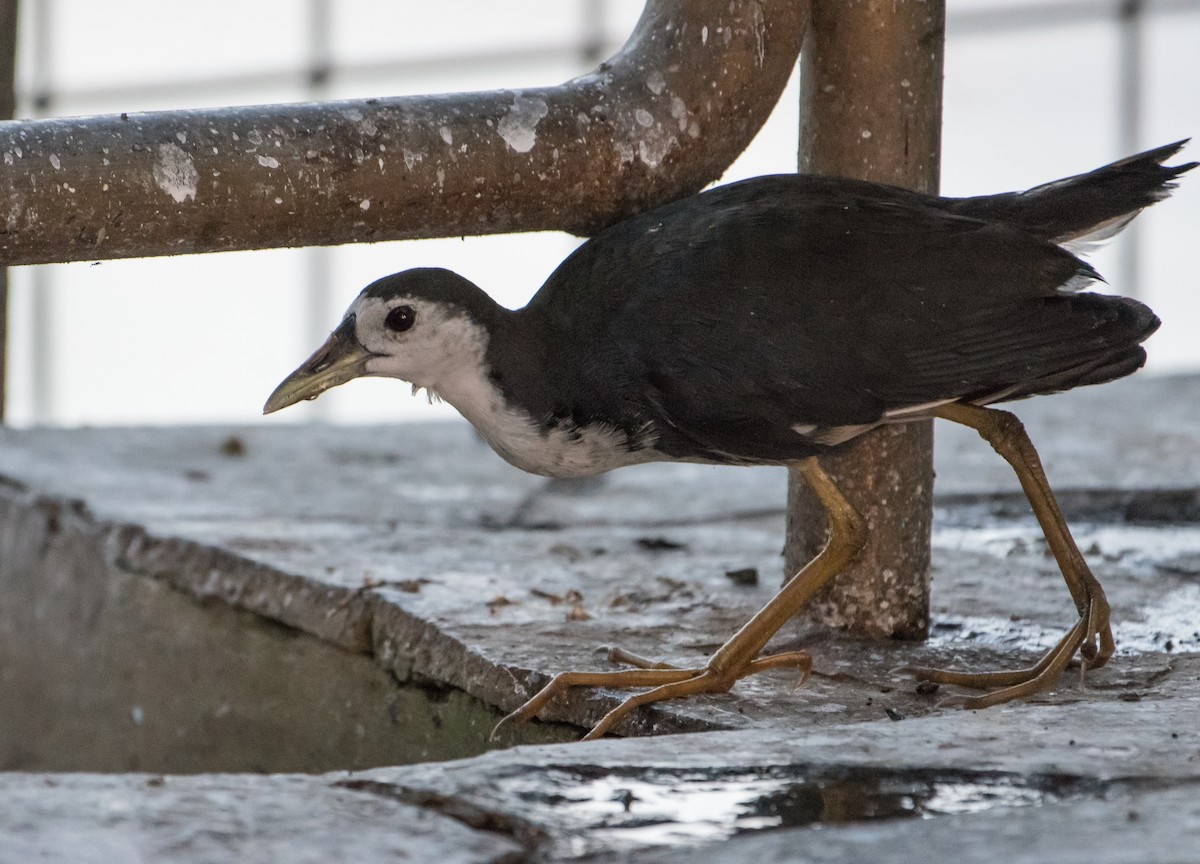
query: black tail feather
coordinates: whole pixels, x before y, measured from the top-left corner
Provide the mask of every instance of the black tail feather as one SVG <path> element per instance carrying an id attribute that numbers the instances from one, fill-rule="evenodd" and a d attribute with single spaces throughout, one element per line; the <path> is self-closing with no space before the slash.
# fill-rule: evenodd
<path id="1" fill-rule="evenodd" d="M 995 401 L 1005 401 L 1064 391 L 1081 386 L 1106 383 L 1131 374 L 1145 364 L 1146 353 L 1140 344 L 1157 330 L 1162 322 L 1147 305 L 1129 298 L 1097 294 L 1082 294 L 1045 301 L 1064 310 L 1071 309 L 1070 318 L 1078 322 L 1078 329 L 1071 335 L 1064 327 L 1063 340 L 1058 346 L 1049 346 L 1048 357 L 1027 357 L 1031 370 L 1044 363 L 1044 371 L 1015 390 L 1003 394 Z"/>
<path id="2" fill-rule="evenodd" d="M 1116 233 L 1143 208 L 1167 197 L 1176 185 L 1175 178 L 1200 164 L 1195 162 L 1172 166 L 1162 164 L 1182 149 L 1189 139 L 1180 141 L 1127 157 L 1087 173 L 1062 179 L 1024 191 L 955 200 L 951 208 L 955 214 L 1015 225 L 1039 238 L 1062 244 L 1081 241 L 1106 239 Z"/>

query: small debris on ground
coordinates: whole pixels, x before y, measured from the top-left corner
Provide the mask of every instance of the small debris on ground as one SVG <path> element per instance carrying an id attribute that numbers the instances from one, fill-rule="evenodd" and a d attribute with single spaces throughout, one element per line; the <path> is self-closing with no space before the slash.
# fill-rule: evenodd
<path id="1" fill-rule="evenodd" d="M 552 554 L 566 558 L 569 562 L 574 563 L 581 559 L 584 555 L 583 551 L 576 547 L 569 544 L 560 543 L 553 546 L 548 550 Z"/>
<path id="2" fill-rule="evenodd" d="M 640 537 L 635 540 L 635 544 L 640 548 L 650 551 L 670 551 L 686 549 L 688 544 L 670 540 L 665 537 L 659 536 L 657 537 Z"/>
<path id="3" fill-rule="evenodd" d="M 588 620 L 593 617 L 583 608 L 583 596 L 581 592 L 575 589 L 570 589 L 561 595 L 550 592 L 543 589 L 533 588 L 529 592 L 536 597 L 546 600 L 552 605 L 570 604 L 571 608 L 567 612 L 565 617 L 566 621 L 577 621 Z"/>
<path id="4" fill-rule="evenodd" d="M 360 587 L 355 590 L 355 594 L 361 594 L 367 591 L 383 587 L 394 588 L 406 593 L 419 593 L 424 585 L 431 584 L 431 580 L 424 578 L 400 579 L 376 579 L 372 577 L 366 577 Z"/>
<path id="5" fill-rule="evenodd" d="M 375 587 L 393 587 L 407 593 L 419 593 L 423 585 L 430 584 L 431 580 L 423 578 L 415 578 L 417 579 L 387 580 L 379 583 Z"/>
<path id="6" fill-rule="evenodd" d="M 725 576 L 737 586 L 753 587 L 759 585 L 759 577 L 757 568 L 753 567 L 725 571 Z"/>
<path id="7" fill-rule="evenodd" d="M 510 605 L 516 605 L 518 601 L 514 601 L 502 595 L 500 595 L 488 601 L 487 606 L 490 614 L 496 615 L 500 609 Z"/>
<path id="8" fill-rule="evenodd" d="M 219 448 L 219 452 L 223 455 L 230 457 L 240 457 L 246 455 L 246 448 L 245 444 L 241 438 L 235 435 L 231 435 L 222 442 Z"/>
<path id="9" fill-rule="evenodd" d="M 614 792 L 612 800 L 622 804 L 626 813 L 631 811 L 632 804 L 636 801 L 640 800 L 631 789 L 621 789 Z"/>
<path id="10" fill-rule="evenodd" d="M 529 593 L 538 598 L 546 600 L 552 605 L 559 605 L 565 603 L 577 604 L 583 601 L 583 596 L 581 592 L 576 589 L 570 589 L 561 595 L 538 588 L 531 588 Z"/>
<path id="11" fill-rule="evenodd" d="M 372 590 L 385 587 L 394 588 L 406 593 L 418 593 L 424 585 L 431 584 L 431 580 L 424 578 L 385 580 L 378 580 L 369 575 L 364 577 L 362 584 L 350 593 L 331 610 L 329 614 L 345 609 L 351 602 Z"/>

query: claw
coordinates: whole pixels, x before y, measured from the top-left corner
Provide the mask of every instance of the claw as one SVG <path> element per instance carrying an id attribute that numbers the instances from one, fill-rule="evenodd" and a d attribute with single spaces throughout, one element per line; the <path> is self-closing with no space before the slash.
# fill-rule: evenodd
<path id="1" fill-rule="evenodd" d="M 498 741 L 501 729 L 517 720 L 518 712 L 511 712 L 497 722 L 489 734 L 488 741 L 493 743 Z"/>

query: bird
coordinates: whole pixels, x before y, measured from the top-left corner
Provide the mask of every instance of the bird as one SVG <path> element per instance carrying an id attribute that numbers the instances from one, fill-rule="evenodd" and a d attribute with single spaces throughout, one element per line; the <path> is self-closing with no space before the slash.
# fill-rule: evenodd
<path id="1" fill-rule="evenodd" d="M 807 652 L 762 653 L 779 628 L 855 557 L 865 541 L 867 526 L 821 465 L 821 456 L 882 425 L 938 417 L 974 428 L 1016 472 L 1080 616 L 1038 663 L 1026 669 L 978 672 L 912 667 L 916 679 L 983 691 L 961 703 L 977 709 L 1049 689 L 1077 656 L 1082 670 L 1102 666 L 1115 652 L 1109 603 L 1072 537 L 1034 447 L 1017 416 L 995 404 L 1116 380 L 1139 369 L 1147 359 L 1142 343 L 1161 323 L 1139 300 L 1088 290 L 1103 279 L 1080 255 L 1118 233 L 1144 208 L 1165 198 L 1196 162 L 1167 166 L 1186 139 L 1024 191 L 973 197 L 941 197 L 861 180 L 800 174 L 764 176 L 717 186 L 617 222 L 584 242 L 558 266 L 524 308 L 509 311 L 464 277 L 440 267 L 411 269 L 381 278 L 362 290 L 328 340 L 274 390 L 262 411 L 273 412 L 361 376 L 400 378 L 454 406 L 501 457 L 522 470 L 552 477 L 584 477 L 650 461 L 792 466 L 811 485 L 830 518 L 826 546 L 702 665 L 686 669 L 620 652 L 631 668 L 561 672 L 500 723 L 530 720 L 565 689 L 578 686 L 639 689 L 606 714 L 585 737 L 599 738 L 639 706 L 694 694 L 725 692 L 744 677 L 774 667 L 812 668 Z"/>

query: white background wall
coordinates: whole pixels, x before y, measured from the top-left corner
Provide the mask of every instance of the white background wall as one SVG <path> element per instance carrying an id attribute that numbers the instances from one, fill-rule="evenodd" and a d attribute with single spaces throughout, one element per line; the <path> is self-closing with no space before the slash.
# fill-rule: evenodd
<path id="1" fill-rule="evenodd" d="M 544 233 L 474 238 L 17 268 L 12 271 L 9 419 L 14 424 L 262 423 L 322 418 L 343 421 L 445 417 L 453 410 L 413 399 L 399 381 L 358 381 L 266 420 L 258 417 L 262 402 L 277 382 L 312 350 L 364 283 L 410 266 L 449 266 L 477 282 L 508 306 L 521 305 L 578 241 L 565 235 Z M 213 0 L 188 4 L 163 0 L 37 0 L 24 5 L 19 53 L 21 113 L 65 115 L 526 86 L 560 82 L 593 66 L 584 56 L 584 33 L 600 19 L 606 55 L 621 44 L 642 9 L 639 0 L 440 0 L 329 0 L 329 21 L 311 26 L 313 4 L 294 0 Z M 1200 2 L 1164 0 L 1146 3 L 1139 123 L 1133 132 L 1120 116 L 1122 33 L 1105 0 L 949 0 L 943 170 L 943 194 L 968 195 L 1022 188 L 1092 168 L 1139 149 L 1200 133 Z M 1200 368 L 1200 176 L 1189 177 L 1175 198 L 1140 218 L 1138 291 L 1166 321 L 1150 344 L 1152 374 Z M 794 78 L 768 125 L 722 180 L 795 170 L 798 87 Z M 1118 291 L 1126 245 L 1120 240 L 1094 260 Z M 1092 20 L 1063 24 L 1046 10 L 1066 6 L 1091 7 Z M 334 74 L 316 89 L 305 73 L 315 56 L 326 58 Z M 1006 9 L 1018 26 L 979 16 Z M 1200 160 L 1200 142 L 1184 156 Z M 35 95 L 50 95 L 39 109 Z"/>

